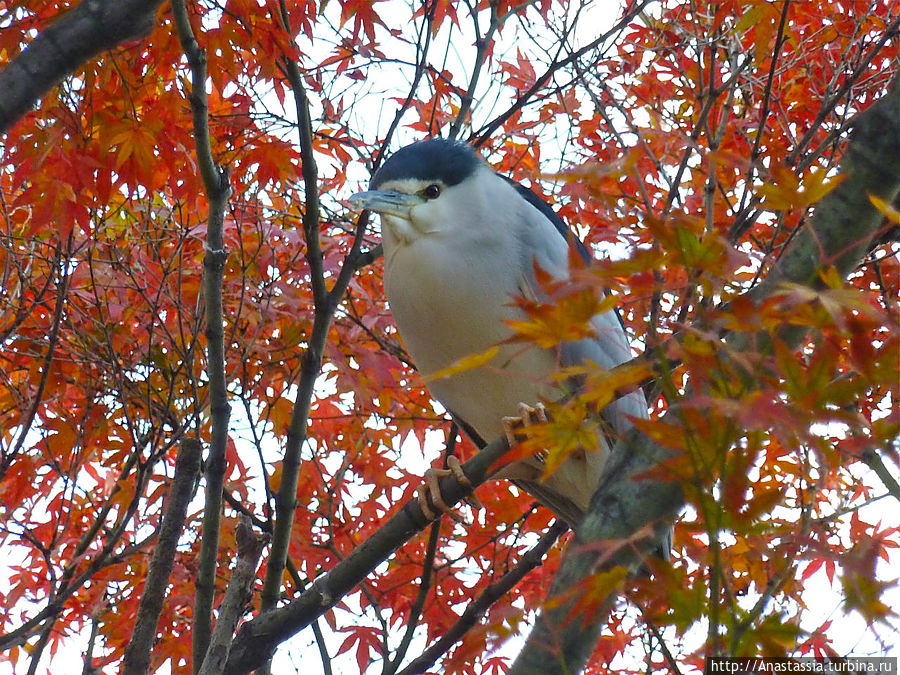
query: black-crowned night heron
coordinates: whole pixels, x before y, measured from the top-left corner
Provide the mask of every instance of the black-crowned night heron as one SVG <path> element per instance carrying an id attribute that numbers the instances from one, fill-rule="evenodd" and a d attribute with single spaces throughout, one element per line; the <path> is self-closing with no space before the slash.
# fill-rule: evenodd
<path id="1" fill-rule="evenodd" d="M 385 262 L 384 281 L 386 295 L 401 337 L 418 370 L 425 376 L 430 391 L 479 447 L 503 434 L 509 435 L 513 419 L 540 416 L 539 402 L 560 400 L 571 392 L 551 376 L 561 368 L 585 364 L 608 370 L 632 358 L 624 327 L 615 312 L 602 313 L 592 319 L 593 337 L 565 343 L 555 350 L 505 341 L 514 333 L 507 322 L 527 318 L 513 300 L 516 295 L 534 299 L 547 296 L 537 283 L 534 264 L 557 279 L 568 277 L 570 236 L 563 220 L 533 192 L 494 172 L 468 145 L 435 137 L 404 147 L 385 161 L 372 178 L 369 191 L 356 194 L 348 200 L 356 208 L 380 213 Z M 576 451 L 551 475 L 541 481 L 545 466 L 540 455 L 517 460 L 502 467 L 492 478 L 509 478 L 574 527 L 578 524 L 602 475 L 613 437 L 630 428 L 628 417 L 647 417 L 647 404 L 641 392 L 635 391 L 615 401 L 601 412 L 599 451 Z M 429 381 L 428 375 L 447 369 L 463 358 L 484 353 L 495 345 L 500 349 L 489 362 Z M 443 504 L 433 473 L 428 476 L 432 501 L 438 509 L 454 514 Z M 433 515 L 422 490 L 418 498 L 426 514 Z M 574 240 L 584 257 L 588 255 L 582 243 Z"/>

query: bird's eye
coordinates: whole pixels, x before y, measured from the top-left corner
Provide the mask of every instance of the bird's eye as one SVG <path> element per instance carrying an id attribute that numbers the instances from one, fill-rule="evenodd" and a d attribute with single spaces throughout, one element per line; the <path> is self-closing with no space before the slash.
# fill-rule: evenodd
<path id="1" fill-rule="evenodd" d="M 427 199 L 434 199 L 440 196 L 441 192 L 441 187 L 437 184 L 431 184 L 422 189 L 421 194 Z"/>

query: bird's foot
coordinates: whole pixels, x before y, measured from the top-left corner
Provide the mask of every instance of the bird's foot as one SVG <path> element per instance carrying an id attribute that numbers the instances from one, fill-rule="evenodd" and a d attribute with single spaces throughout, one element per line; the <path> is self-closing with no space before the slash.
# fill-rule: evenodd
<path id="1" fill-rule="evenodd" d="M 532 406 L 520 401 L 518 405 L 519 416 L 502 417 L 501 421 L 507 441 L 511 447 L 526 439 L 519 431 L 535 424 L 549 422 L 549 415 L 544 405 L 539 402 Z M 544 449 L 537 452 L 532 456 L 540 463 L 545 464 L 548 451 Z"/>
<path id="2" fill-rule="evenodd" d="M 449 507 L 444 500 L 440 490 L 439 479 L 452 474 L 462 486 L 471 487 L 471 482 L 462 470 L 460 462 L 456 457 L 451 455 L 447 459 L 447 469 L 428 468 L 424 474 L 425 484 L 418 487 L 416 491 L 416 499 L 423 513 L 428 520 L 433 520 L 438 516 L 438 512 L 445 513 L 456 521 L 464 524 L 468 524 L 465 516 Z M 473 508 L 482 509 L 483 505 L 475 494 L 471 493 L 465 499 Z"/>
<path id="3" fill-rule="evenodd" d="M 514 446 L 525 439 L 524 435 L 516 433 L 519 431 L 533 425 L 541 423 L 548 423 L 549 417 L 546 408 L 542 403 L 536 403 L 533 407 L 521 401 L 518 405 L 519 416 L 502 417 L 501 422 L 507 440 L 510 446 Z"/>

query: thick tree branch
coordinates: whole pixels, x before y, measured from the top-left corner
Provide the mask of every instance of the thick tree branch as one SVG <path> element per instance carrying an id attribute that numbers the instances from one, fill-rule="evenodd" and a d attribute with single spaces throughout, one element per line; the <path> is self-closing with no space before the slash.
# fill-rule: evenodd
<path id="1" fill-rule="evenodd" d="M 156 638 L 158 623 L 164 602 L 178 542 L 183 529 L 188 506 L 192 496 L 194 483 L 199 472 L 202 450 L 200 442 L 194 438 L 186 438 L 181 445 L 176 458 L 174 475 L 157 543 L 149 567 L 132 636 L 125 650 L 122 672 L 127 675 L 139 675 L 148 672 L 152 650 Z"/>
<path id="2" fill-rule="evenodd" d="M 204 261 L 203 290 L 206 323 L 207 357 L 211 419 L 210 448 L 205 468 L 206 486 L 201 546 L 196 587 L 193 632 L 193 652 L 195 673 L 206 653 L 212 631 L 212 608 L 215 594 L 217 561 L 226 461 L 226 449 L 231 408 L 228 400 L 225 370 L 225 350 L 222 288 L 227 254 L 224 247 L 224 215 L 230 193 L 229 172 L 216 164 L 211 150 L 208 108 L 205 91 L 207 76 L 206 54 L 195 39 L 184 0 L 174 0 L 172 4 L 173 16 L 178 37 L 191 69 L 191 91 L 189 95 L 192 110 L 195 149 L 209 204 L 209 211 Z"/>
<path id="3" fill-rule="evenodd" d="M 550 598 L 563 598 L 567 601 L 543 612 L 509 674 L 570 675 L 582 671 L 619 593 L 612 592 L 585 612 L 572 596 L 593 575 L 621 567 L 633 571 L 653 547 L 661 529 L 683 505 L 681 485 L 636 478 L 662 461 L 668 453 L 648 438 L 633 431 L 612 450 L 611 468 L 592 498 L 590 510 L 578 528 L 550 591 Z M 873 195 L 891 204 L 900 192 L 900 80 L 896 78 L 887 94 L 859 116 L 840 170 L 846 176 L 841 184 L 821 200 L 805 228 L 797 235 L 764 281 L 751 291 L 750 298 L 759 303 L 780 292 L 785 283 L 820 286 L 819 272 L 832 265 L 844 276 L 852 272 L 864 257 L 884 218 L 870 200 Z M 731 349 L 740 350 L 767 343 L 757 335 L 736 332 L 725 339 Z M 788 344 L 798 345 L 806 333 L 802 328 L 790 326 L 778 333 Z M 630 543 L 635 533 L 652 527 L 656 531 L 639 542 Z"/>
<path id="4" fill-rule="evenodd" d="M 279 644 L 304 628 L 335 605 L 376 567 L 413 536 L 429 524 L 415 499 L 412 499 L 377 531 L 328 572 L 315 580 L 307 590 L 289 604 L 269 611 L 242 625 L 235 640 L 224 672 L 231 674 L 246 673 L 259 667 L 269 659 Z M 505 439 L 501 438 L 491 443 L 463 465 L 463 470 L 473 486 L 464 488 L 451 475 L 440 480 L 441 493 L 448 505 L 455 505 L 486 479 L 491 469 L 509 449 Z"/>
<path id="5" fill-rule="evenodd" d="M 228 657 L 235 628 L 242 615 L 248 599 L 251 594 L 250 589 L 255 578 L 260 556 L 269 539 L 269 534 L 254 534 L 251 519 L 242 513 L 236 530 L 237 558 L 219 613 L 215 629 L 204 661 L 199 671 L 200 675 L 217 675 L 223 672 L 223 667 Z"/>
<path id="6" fill-rule="evenodd" d="M 126 41 L 148 35 L 153 28 L 156 12 L 163 0 L 84 0 L 75 8 L 60 15 L 56 21 L 42 31 L 0 74 L 0 133 L 5 132 L 52 87 L 89 59 Z"/>
<path id="7" fill-rule="evenodd" d="M 611 466 L 593 497 L 590 510 L 576 532 L 548 594 L 549 598 L 566 598 L 567 602 L 542 612 L 522 651 L 509 671 L 515 674 L 569 674 L 581 672 L 605 624 L 606 615 L 617 599 L 619 592 L 611 593 L 605 600 L 591 607 L 589 617 L 576 610 L 580 585 L 592 575 L 620 567 L 634 572 L 655 547 L 685 501 L 680 483 L 634 478 L 670 456 L 668 451 L 634 429 L 614 447 L 610 460 Z M 647 531 L 643 538 L 635 540 L 635 533 Z"/>

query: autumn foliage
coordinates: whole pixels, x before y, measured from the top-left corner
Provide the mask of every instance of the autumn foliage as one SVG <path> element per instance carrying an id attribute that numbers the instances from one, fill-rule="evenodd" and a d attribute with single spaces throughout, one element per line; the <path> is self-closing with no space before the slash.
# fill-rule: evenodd
<path id="1" fill-rule="evenodd" d="M 668 452 L 650 478 L 680 484 L 685 504 L 676 521 L 672 562 L 651 561 L 652 576 L 629 577 L 619 566 L 588 577 L 577 587 L 579 611 L 594 612 L 611 593 L 619 594 L 586 671 L 702 668 L 705 655 L 827 655 L 847 648 L 839 640 L 845 615 L 863 618 L 870 642 L 886 650 L 897 623 L 889 593 L 898 559 L 897 481 L 900 178 L 888 192 L 862 187 L 881 224 L 817 266 L 813 275 L 758 290 L 827 198 L 849 180 L 841 171 L 854 119 L 886 94 L 898 71 L 900 18 L 895 3 L 875 1 L 632 2 L 612 17 L 602 3 L 415 0 L 312 2 L 285 0 L 176 1 L 159 6 L 152 29 L 67 69 L 71 73 L 7 126 L 0 161 L 0 670 L 42 672 L 119 671 L 145 594 L 163 599 L 150 671 L 185 673 L 199 668 L 209 637 L 198 592 L 219 609 L 231 574 L 240 513 L 255 533 L 273 537 L 239 618 L 250 622 L 266 608 L 292 600 L 366 541 L 412 496 L 427 465 L 441 466 L 445 450 L 469 459 L 476 451 L 436 403 L 406 355 L 383 297 L 378 228 L 343 205 L 391 150 L 431 134 L 472 141 L 493 167 L 528 185 L 555 207 L 594 253 L 596 262 L 547 292 L 554 302 L 522 302 L 529 318 L 515 326 L 518 339 L 547 347 L 583 334 L 586 320 L 613 297 L 634 340 L 635 361 L 614 374 L 586 371 L 582 395 L 550 405 L 553 419 L 529 441 L 551 447 L 551 467 L 577 444 L 587 417 L 627 387 L 643 386 L 653 409 L 638 431 Z M 487 482 L 477 490 L 486 507 L 468 528 L 443 520 L 409 540 L 277 654 L 273 673 L 293 659 L 342 672 L 396 673 L 434 644 L 417 673 L 504 673 L 543 603 L 570 535 L 551 530 L 554 515 L 506 482 Z M 197 438 L 207 455 L 202 473 L 184 483 L 192 493 L 166 588 L 144 585 L 172 487 L 176 455 Z M 0 65 L 8 76 L 37 35 L 75 10 L 72 3 L 18 0 L 0 5 Z M 834 595 L 835 616 L 810 609 L 810 587 Z M 516 568 L 535 545 L 550 549 L 542 564 Z M 500 592 L 493 586 L 519 569 L 523 578 Z M 480 601 L 484 611 L 465 624 L 465 609 Z"/>

